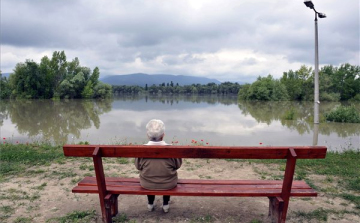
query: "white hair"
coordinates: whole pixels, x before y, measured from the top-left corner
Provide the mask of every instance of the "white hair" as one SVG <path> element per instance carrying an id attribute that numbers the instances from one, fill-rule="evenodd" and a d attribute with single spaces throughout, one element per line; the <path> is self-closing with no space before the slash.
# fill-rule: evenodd
<path id="1" fill-rule="evenodd" d="M 163 136 L 164 136 L 165 129 L 165 125 L 161 120 L 153 119 L 149 121 L 146 126 L 147 131 L 147 135 L 150 141 L 161 141 Z"/>

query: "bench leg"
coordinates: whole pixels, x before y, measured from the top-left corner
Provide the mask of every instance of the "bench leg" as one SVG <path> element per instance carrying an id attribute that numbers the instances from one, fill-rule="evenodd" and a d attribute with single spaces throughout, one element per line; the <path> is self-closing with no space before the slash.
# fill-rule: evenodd
<path id="1" fill-rule="evenodd" d="M 286 221 L 281 219 L 284 205 L 284 202 L 282 198 L 280 197 L 269 197 L 269 215 L 271 219 L 271 222 L 281 223 Z"/>
<path id="2" fill-rule="evenodd" d="M 111 216 L 113 217 L 117 215 L 118 213 L 118 196 L 120 195 L 116 194 L 113 194 L 111 197 L 110 201 L 111 205 Z"/>
<path id="3" fill-rule="evenodd" d="M 103 221 L 107 223 L 111 223 L 112 221 L 112 217 L 116 216 L 118 213 L 118 194 L 109 194 L 104 197 L 105 208 L 105 213 L 103 213 L 104 219 Z"/>
<path id="4" fill-rule="evenodd" d="M 108 223 L 112 223 L 111 206 L 112 208 L 111 202 L 112 198 L 112 194 L 107 194 L 104 199 L 105 210 L 104 211 L 106 212 L 102 213 L 103 218 L 103 222 Z"/>

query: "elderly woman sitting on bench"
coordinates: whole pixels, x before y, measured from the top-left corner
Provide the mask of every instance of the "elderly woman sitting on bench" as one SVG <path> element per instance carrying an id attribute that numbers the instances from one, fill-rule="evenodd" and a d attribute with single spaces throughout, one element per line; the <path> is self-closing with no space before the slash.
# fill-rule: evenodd
<path id="1" fill-rule="evenodd" d="M 181 166 L 182 162 L 182 158 L 135 158 L 135 164 L 136 168 L 140 171 L 140 183 L 143 188 L 151 190 L 168 190 L 173 188 L 177 186 L 178 177 L 177 175 L 177 171 Z M 153 119 L 148 122 L 146 126 L 147 134 L 149 141 L 146 145 L 157 145 L 166 146 L 170 145 L 163 141 L 164 136 L 165 132 L 165 127 L 164 123 L 160 120 Z M 170 196 L 164 195 L 163 198 L 163 205 L 162 209 L 166 214 L 169 210 L 169 204 Z M 154 211 L 154 205 L 155 195 L 147 195 L 148 201 L 148 211 Z"/>

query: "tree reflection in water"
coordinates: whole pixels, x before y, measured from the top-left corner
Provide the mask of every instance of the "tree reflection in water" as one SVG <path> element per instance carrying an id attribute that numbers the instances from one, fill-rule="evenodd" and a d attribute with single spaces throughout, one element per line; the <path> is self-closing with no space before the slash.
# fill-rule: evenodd
<path id="1" fill-rule="evenodd" d="M 282 125 L 287 127 L 290 130 L 296 130 L 300 135 L 313 132 L 313 102 L 305 102 L 283 101 L 279 102 L 249 101 L 239 101 L 238 106 L 242 113 L 243 114 L 252 116 L 258 123 L 265 123 L 269 125 L 274 121 L 280 121 Z M 326 102 L 321 104 L 320 111 L 320 116 L 323 121 L 319 125 L 319 134 L 330 136 L 329 135 L 335 132 L 340 137 L 360 136 L 360 125 L 351 123 L 337 123 L 324 121 L 324 114 L 342 103 L 338 102 Z M 289 109 L 294 109 L 296 112 L 294 120 L 285 120 L 284 115 Z M 355 104 L 359 110 L 360 103 Z"/>
<path id="2" fill-rule="evenodd" d="M 70 135 L 79 139 L 81 130 L 90 128 L 94 126 L 98 129 L 100 125 L 100 120 L 99 115 L 111 111 L 111 100 L 103 100 L 99 101 L 91 100 L 70 100 L 66 101 L 38 100 L 21 100 L 19 101 L 9 101 L 2 103 L 2 107 L 6 107 L 7 113 L 12 121 L 15 125 L 19 133 L 28 135 L 29 138 L 34 138 L 38 137 L 42 140 L 53 142 L 57 144 L 66 143 Z"/>
<path id="3" fill-rule="evenodd" d="M 90 142 L 107 143 L 117 137 L 123 137 L 133 142 L 141 143 L 143 128 L 149 118 L 156 116 L 160 117 L 169 123 L 169 136 L 176 136 L 186 144 L 191 139 L 198 137 L 211 139 L 210 143 L 225 145 L 251 145 L 266 141 L 271 145 L 293 144 L 300 145 L 311 145 L 313 133 L 313 102 L 263 102 L 237 101 L 236 97 L 213 95 L 202 96 L 198 95 L 178 95 L 174 96 L 148 95 L 131 95 L 104 101 L 80 100 L 58 101 L 46 100 L 12 101 L 4 100 L 0 101 L 0 124 L 2 137 L 11 138 L 21 142 L 40 140 L 47 140 L 57 144 L 78 142 L 80 140 L 89 140 Z M 352 142 L 354 148 L 360 148 L 360 124 L 320 122 L 319 127 L 319 144 L 338 147 L 345 147 Z M 320 107 L 320 114 L 324 114 L 342 103 L 324 103 Z M 286 120 L 284 116 L 291 109 L 296 112 L 294 120 Z M 353 104 L 360 110 L 360 103 Z"/>

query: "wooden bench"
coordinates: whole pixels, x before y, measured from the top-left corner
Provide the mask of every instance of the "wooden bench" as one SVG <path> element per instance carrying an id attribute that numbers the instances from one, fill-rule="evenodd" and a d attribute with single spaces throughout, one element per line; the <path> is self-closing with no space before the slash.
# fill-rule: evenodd
<path id="1" fill-rule="evenodd" d="M 292 147 L 230 147 L 208 146 L 146 146 L 94 145 L 65 145 L 63 148 L 65 156 L 80 157 L 92 157 L 95 171 L 96 177 L 86 177 L 77 184 L 72 190 L 73 193 L 92 193 L 99 194 L 103 220 L 105 222 L 112 222 L 112 217 L 118 213 L 118 197 L 120 194 L 139 195 L 161 195 L 182 196 L 253 197 L 269 197 L 269 215 L 274 222 L 285 222 L 289 203 L 289 197 L 316 197 L 318 193 L 303 181 L 293 181 L 294 172 L 297 159 L 318 159 L 325 158 L 327 148 L 322 146 Z M 178 158 L 251 159 L 286 159 L 286 167 L 283 180 L 200 180 L 180 179 L 176 188 L 164 191 L 147 190 L 142 188 L 137 178 L 129 178 L 105 177 L 102 161 L 102 157 L 133 157 L 156 158 Z"/>

